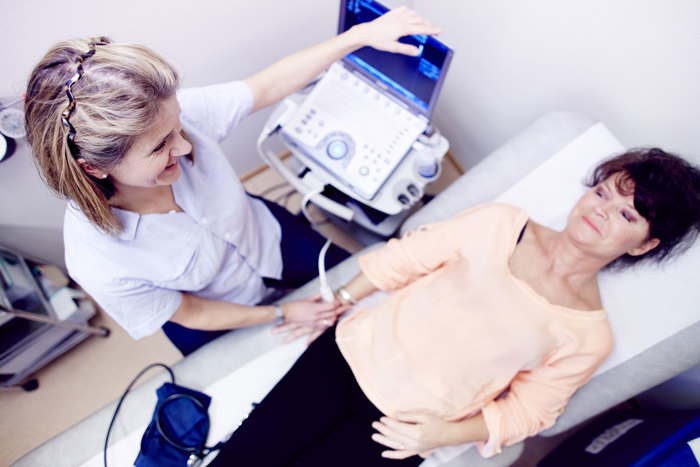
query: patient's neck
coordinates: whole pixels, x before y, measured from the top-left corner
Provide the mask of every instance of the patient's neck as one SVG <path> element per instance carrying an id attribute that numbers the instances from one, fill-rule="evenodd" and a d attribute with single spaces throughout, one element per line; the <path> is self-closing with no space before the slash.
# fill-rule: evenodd
<path id="1" fill-rule="evenodd" d="M 517 245 L 509 261 L 509 266 L 512 274 L 526 283 L 552 303 L 577 309 L 592 310 L 601 308 L 597 282 L 597 272 L 607 263 L 592 259 L 568 240 L 564 234 L 530 221 L 520 241 Z"/>
<path id="2" fill-rule="evenodd" d="M 564 277 L 566 276 L 595 277 L 598 273 L 609 261 L 606 257 L 605 259 L 591 255 L 584 251 L 571 241 L 570 237 L 563 232 L 557 232 L 546 239 L 547 243 L 546 248 L 551 265 L 551 269 L 554 274 Z"/>

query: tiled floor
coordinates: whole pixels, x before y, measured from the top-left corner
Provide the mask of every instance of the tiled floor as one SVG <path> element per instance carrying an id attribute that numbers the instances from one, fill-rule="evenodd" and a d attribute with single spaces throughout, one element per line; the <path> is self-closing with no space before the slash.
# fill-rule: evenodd
<path id="1" fill-rule="evenodd" d="M 152 362 L 174 363 L 180 358 L 180 354 L 161 332 L 139 341 L 134 341 L 101 311 L 90 323 L 96 326 L 105 325 L 112 331 L 108 338 L 91 337 L 38 372 L 39 388 L 31 393 L 13 389 L 0 391 L 0 466 L 8 465 L 27 452 L 120 396 L 130 381 L 142 369 Z M 292 212 L 298 212 L 301 198 L 274 170 L 264 169 L 243 178 L 246 189 L 251 193 L 260 195 L 284 205 Z M 342 229 L 324 220 L 321 212 L 310 206 L 309 211 L 314 220 L 319 222 L 318 229 L 321 233 L 349 251 L 356 252 L 365 246 Z M 442 177 L 427 189 L 429 194 L 436 194 L 453 181 L 461 174 L 461 168 L 449 156 L 444 160 Z"/>

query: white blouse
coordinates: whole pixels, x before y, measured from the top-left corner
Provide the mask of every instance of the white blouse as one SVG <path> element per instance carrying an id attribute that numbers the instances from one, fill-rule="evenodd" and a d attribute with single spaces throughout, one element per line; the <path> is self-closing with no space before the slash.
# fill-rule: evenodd
<path id="1" fill-rule="evenodd" d="M 281 228 L 264 203 L 247 195 L 219 144 L 253 107 L 253 94 L 245 83 L 238 81 L 178 91 L 182 123 L 194 146 L 195 164 L 181 158 L 182 175 L 172 186 L 175 200 L 182 212 L 141 214 L 114 208 L 125 230 L 115 238 L 95 228 L 72 202 L 68 203 L 64 225 L 64 236 L 66 264 L 71 277 L 83 287 L 111 317 L 135 339 L 155 333 L 179 307 L 182 290 L 204 298 L 222 300 L 253 306 L 263 298 L 266 290 L 262 277 L 281 278 L 282 262 L 280 247 Z"/>

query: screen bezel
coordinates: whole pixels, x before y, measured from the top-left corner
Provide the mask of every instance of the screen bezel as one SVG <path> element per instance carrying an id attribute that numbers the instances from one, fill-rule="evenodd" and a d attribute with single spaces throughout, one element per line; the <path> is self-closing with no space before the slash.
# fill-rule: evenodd
<path id="1" fill-rule="evenodd" d="M 356 63 L 349 57 L 353 52 L 342 58 L 341 60 L 346 68 L 361 75 L 366 79 L 374 83 L 378 83 L 385 91 L 409 107 L 411 111 L 417 114 L 422 115 L 429 120 L 432 118 L 442 87 L 454 53 L 453 49 L 432 36 L 427 36 L 427 41 L 434 43 L 442 48 L 446 49 L 445 59 L 441 68 L 440 75 L 435 85 L 426 109 L 409 99 L 401 93 L 391 87 L 388 87 L 372 74 Z M 341 0 L 340 5 L 338 28 L 338 35 L 346 31 L 345 25 L 348 0 Z M 389 11 L 389 8 L 374 0 L 362 0 L 371 2 L 379 10 L 383 10 L 383 14 Z"/>

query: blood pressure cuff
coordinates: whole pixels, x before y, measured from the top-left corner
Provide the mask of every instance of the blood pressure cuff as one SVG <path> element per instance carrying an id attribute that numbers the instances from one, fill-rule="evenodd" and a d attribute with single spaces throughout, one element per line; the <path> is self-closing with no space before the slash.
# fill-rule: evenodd
<path id="1" fill-rule="evenodd" d="M 137 467 L 178 467 L 198 464 L 212 450 L 218 449 L 219 445 L 212 448 L 205 447 L 210 425 L 208 410 L 211 400 L 209 396 L 203 393 L 171 383 L 164 383 L 157 391 L 158 400 L 151 420 L 142 438 L 139 454 L 134 464 Z"/>

